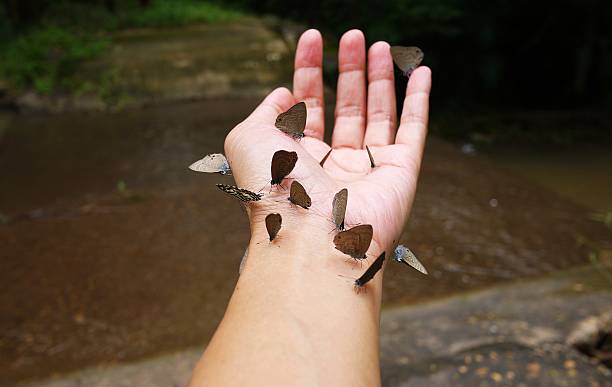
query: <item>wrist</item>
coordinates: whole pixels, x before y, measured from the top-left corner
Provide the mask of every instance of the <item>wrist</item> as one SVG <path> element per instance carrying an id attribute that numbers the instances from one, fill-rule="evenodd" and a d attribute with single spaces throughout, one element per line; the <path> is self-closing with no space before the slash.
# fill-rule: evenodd
<path id="1" fill-rule="evenodd" d="M 324 279 L 331 284 L 323 285 L 332 288 L 338 287 L 344 291 L 355 292 L 354 281 L 361 276 L 383 250 L 376 241 L 372 240 L 365 259 L 354 259 L 335 248 L 333 240 L 337 232 L 331 218 L 331 214 L 327 216 L 287 204 L 287 206 L 260 207 L 250 213 L 251 233 L 248 256 L 241 278 L 277 276 L 291 280 L 283 286 L 310 286 Z M 265 224 L 265 217 L 271 213 L 279 213 L 282 217 L 282 226 L 274 240 L 270 241 Z M 365 287 L 364 298 L 381 299 L 382 269 Z M 279 278 L 269 278 L 270 283 L 278 282 Z"/>

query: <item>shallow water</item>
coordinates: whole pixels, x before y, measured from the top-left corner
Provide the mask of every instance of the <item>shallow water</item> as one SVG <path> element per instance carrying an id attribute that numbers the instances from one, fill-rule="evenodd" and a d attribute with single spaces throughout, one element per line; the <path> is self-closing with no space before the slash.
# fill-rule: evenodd
<path id="1" fill-rule="evenodd" d="M 227 99 L 196 102 L 113 114 L 79 114 L 56 116 L 3 116 L 0 146 L 0 214 L 0 246 L 3 268 L 0 272 L 0 359 L 0 374 L 5 381 L 70 370 L 90 363 L 127 360 L 207 342 L 220 319 L 237 278 L 237 269 L 249 236 L 244 214 L 238 204 L 222 195 L 212 183 L 232 183 L 231 177 L 205 176 L 189 171 L 186 166 L 206 153 L 222 151 L 224 135 L 259 102 L 254 99 Z M 433 138 L 429 141 L 413 214 L 400 242 L 412 247 L 431 274 L 428 278 L 397 264 L 385 271 L 384 305 L 408 303 L 544 273 L 587 262 L 588 253 L 611 240 L 609 230 L 588 218 L 588 211 L 550 191 L 496 169 L 487 159 L 462 155 L 454 146 Z"/>
<path id="2" fill-rule="evenodd" d="M 612 145 L 608 144 L 601 145 L 579 145 L 571 147 L 566 146 L 550 148 L 542 147 L 535 149 L 527 147 L 522 148 L 512 147 L 499 147 L 485 150 L 484 154 L 506 169 L 518 175 L 524 176 L 536 184 L 539 184 L 595 211 L 602 212 L 612 212 Z"/>

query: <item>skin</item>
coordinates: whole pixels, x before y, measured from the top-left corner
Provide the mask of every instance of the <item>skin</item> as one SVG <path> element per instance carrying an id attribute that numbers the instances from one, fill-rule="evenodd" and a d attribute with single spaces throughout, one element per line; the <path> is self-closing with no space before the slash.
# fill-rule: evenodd
<path id="1" fill-rule="evenodd" d="M 347 31 L 340 40 L 337 100 L 330 156 L 322 169 L 318 163 L 331 147 L 324 142 L 324 112 L 322 66 L 322 38 L 317 30 L 308 30 L 301 35 L 296 52 L 293 93 L 282 87 L 271 92 L 249 117 L 233 129 L 226 138 L 225 149 L 238 186 L 258 192 L 270 179 L 270 162 L 274 152 L 281 149 L 298 152 L 298 162 L 289 177 L 302 183 L 313 200 L 309 211 L 292 205 L 287 201 L 290 179 L 283 182 L 286 189 L 264 186 L 264 200 L 247 205 L 252 234 L 248 258 L 222 321 L 193 373 L 190 386 L 380 386 L 380 374 L 378 342 L 383 269 L 357 294 L 352 284 L 383 250 L 389 257 L 408 217 L 413 201 L 426 137 L 431 73 L 427 67 L 418 67 L 410 77 L 400 122 L 398 127 L 395 101 L 393 63 L 387 42 L 377 42 L 368 49 L 367 66 L 364 34 L 358 30 Z M 334 194 L 344 187 L 349 189 L 346 223 L 348 228 L 358 224 L 372 224 L 374 235 L 365 262 L 354 261 L 334 248 L 331 215 L 331 205 Z M 304 138 L 298 143 L 274 127 L 276 116 L 300 101 L 306 101 L 308 114 Z M 280 213 L 283 218 L 282 228 L 274 241 L 269 243 L 264 220 L 268 213 Z M 365 145 L 369 145 L 377 167 L 371 168 Z"/>

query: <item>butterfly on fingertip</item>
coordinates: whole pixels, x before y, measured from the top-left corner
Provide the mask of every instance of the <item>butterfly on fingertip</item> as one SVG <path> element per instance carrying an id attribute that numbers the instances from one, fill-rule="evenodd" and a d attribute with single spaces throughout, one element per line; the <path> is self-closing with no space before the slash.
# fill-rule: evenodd
<path id="1" fill-rule="evenodd" d="M 413 46 L 409 47 L 401 46 L 391 46 L 390 50 L 393 60 L 397 66 L 408 79 L 412 72 L 419 66 L 422 61 L 424 57 L 424 53 L 420 48 Z"/>

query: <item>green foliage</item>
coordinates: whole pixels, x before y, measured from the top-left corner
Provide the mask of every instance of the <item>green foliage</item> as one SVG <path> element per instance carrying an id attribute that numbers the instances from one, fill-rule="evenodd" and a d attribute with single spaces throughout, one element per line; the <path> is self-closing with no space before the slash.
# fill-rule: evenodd
<path id="1" fill-rule="evenodd" d="M 14 88 L 22 90 L 32 88 L 43 95 L 58 91 L 81 92 L 95 87 L 81 84 L 74 77 L 80 63 L 102 54 L 109 45 L 111 39 L 109 33 L 116 30 L 137 27 L 163 27 L 196 23 L 211 23 L 229 21 L 241 17 L 239 12 L 209 2 L 193 0 L 155 0 L 147 7 L 139 7 L 137 0 L 115 0 L 115 9 L 111 10 L 104 6 L 104 2 L 59 1 L 48 2 L 24 1 L 33 5 L 24 9 L 37 9 L 36 18 L 32 15 L 22 15 L 14 20 L 10 20 L 5 9 L 0 7 L 0 48 L 4 54 L 0 65 L 0 77 L 6 79 Z M 119 97 L 113 94 L 110 87 L 113 83 L 112 68 L 100 75 L 99 86 L 104 100 L 117 102 Z M 18 20 L 28 20 L 28 24 L 18 24 Z M 13 31 L 9 29 L 8 25 L 13 25 Z"/>
<path id="2" fill-rule="evenodd" d="M 69 28 L 109 31 L 137 27 L 165 27 L 197 23 L 212 23 L 230 21 L 240 17 L 240 12 L 209 2 L 193 0 L 155 0 L 145 7 L 140 7 L 135 0 L 131 1 L 116 1 L 116 9 L 112 12 L 101 5 L 95 5 L 70 1 L 63 1 L 55 2 L 49 6 L 41 20 L 42 23 L 51 23 Z"/>
<path id="3" fill-rule="evenodd" d="M 122 26 L 155 27 L 181 25 L 195 23 L 212 23 L 230 21 L 235 19 L 241 15 L 238 12 L 224 8 L 218 5 L 205 2 L 190 0 L 168 0 L 162 1 L 158 0 L 153 2 L 151 6 L 138 12 L 132 12 L 126 13 L 122 22 Z"/>
<path id="4" fill-rule="evenodd" d="M 0 73 L 21 89 L 32 85 L 39 93 L 48 93 L 55 89 L 69 86 L 67 79 L 75 70 L 78 65 L 82 60 L 93 57 L 101 53 L 107 45 L 107 40 L 103 38 L 83 36 L 55 27 L 49 27 L 38 29 L 34 29 L 10 42 L 3 47 L 4 57 L 0 65 Z"/>

